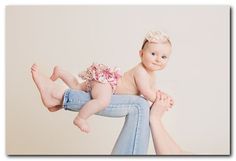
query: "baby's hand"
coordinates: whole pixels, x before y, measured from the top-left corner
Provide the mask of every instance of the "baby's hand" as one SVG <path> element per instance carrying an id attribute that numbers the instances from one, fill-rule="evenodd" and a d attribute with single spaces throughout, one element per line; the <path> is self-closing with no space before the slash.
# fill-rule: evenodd
<path id="1" fill-rule="evenodd" d="M 167 110 L 172 107 L 174 103 L 172 98 L 163 92 L 162 93 L 159 89 L 156 93 L 156 99 L 151 108 L 150 115 L 150 119 L 152 120 L 161 119 L 165 112 L 165 111 L 169 111 Z"/>
<path id="2" fill-rule="evenodd" d="M 172 97 L 165 93 L 159 90 L 157 92 L 157 100 L 162 101 L 162 104 L 168 107 L 167 109 L 167 111 L 169 107 L 170 108 L 174 105 L 174 101 Z"/>

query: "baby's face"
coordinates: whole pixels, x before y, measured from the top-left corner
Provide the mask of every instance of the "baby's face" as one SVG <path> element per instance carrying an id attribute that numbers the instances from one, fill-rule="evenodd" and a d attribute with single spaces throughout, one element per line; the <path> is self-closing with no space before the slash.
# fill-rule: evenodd
<path id="1" fill-rule="evenodd" d="M 155 71 L 163 69 L 166 65 L 169 59 L 169 57 L 171 53 L 171 45 L 168 43 L 149 43 L 145 45 L 144 49 L 140 51 L 141 60 L 146 69 L 147 69 L 152 72 L 153 71 Z"/>

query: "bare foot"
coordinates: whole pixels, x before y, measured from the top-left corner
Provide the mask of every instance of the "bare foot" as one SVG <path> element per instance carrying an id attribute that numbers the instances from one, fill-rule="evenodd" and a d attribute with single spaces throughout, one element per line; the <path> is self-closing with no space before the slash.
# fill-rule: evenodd
<path id="1" fill-rule="evenodd" d="M 55 112 L 61 109 L 62 109 L 62 105 L 56 105 L 58 106 L 54 106 L 47 109 L 51 112 Z"/>
<path id="2" fill-rule="evenodd" d="M 80 128 L 80 130 L 84 132 L 89 133 L 90 131 L 88 124 L 86 120 L 81 118 L 77 116 L 74 120 L 73 122 L 74 124 L 75 125 Z"/>
<path id="3" fill-rule="evenodd" d="M 58 110 L 62 108 L 61 103 L 62 97 L 64 93 L 63 91 L 66 89 L 62 89 L 62 87 L 58 85 L 54 82 L 45 76 L 40 73 L 39 72 L 38 66 L 35 64 L 33 64 L 31 68 L 32 77 L 40 93 L 42 101 L 45 107 L 47 107 L 49 111 L 53 112 Z"/>
<path id="4" fill-rule="evenodd" d="M 53 72 L 50 78 L 53 82 L 54 81 L 58 79 L 60 74 L 61 68 L 59 66 L 55 66 L 53 70 Z"/>

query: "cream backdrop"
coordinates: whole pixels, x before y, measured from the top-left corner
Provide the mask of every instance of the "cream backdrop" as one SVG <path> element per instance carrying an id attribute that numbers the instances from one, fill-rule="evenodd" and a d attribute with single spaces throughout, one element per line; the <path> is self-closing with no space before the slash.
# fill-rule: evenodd
<path id="1" fill-rule="evenodd" d="M 75 74 L 83 70 L 93 62 L 97 62 L 120 67 L 124 72 L 139 62 L 138 52 L 146 32 L 152 30 L 159 29 L 168 33 L 173 41 L 173 51 L 168 66 L 157 74 L 159 88 L 175 98 L 175 108 L 166 114 L 163 120 L 167 130 L 180 146 L 194 154 L 229 154 L 230 150 L 230 49 L 230 6 L 7 6 L 6 11 L 6 148 L 7 154 L 87 154 L 110 154 L 112 148 L 124 122 L 124 118 L 109 118 L 98 116 L 92 116 L 89 120 L 92 130 L 91 134 L 84 134 L 71 123 L 77 113 L 63 110 L 53 113 L 48 112 L 43 106 L 38 92 L 31 78 L 30 68 L 33 63 L 38 63 L 42 72 L 49 76 L 52 71 L 54 65 L 59 65 Z M 155 154 L 151 137 L 148 154 Z"/>

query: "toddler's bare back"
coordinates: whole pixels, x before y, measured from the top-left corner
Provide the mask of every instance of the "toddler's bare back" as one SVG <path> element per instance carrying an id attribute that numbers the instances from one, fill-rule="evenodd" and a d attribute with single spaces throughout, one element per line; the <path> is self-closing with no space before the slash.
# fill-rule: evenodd
<path id="1" fill-rule="evenodd" d="M 118 83 L 115 94 L 125 94 L 136 95 L 140 95 L 140 92 L 135 82 L 135 72 L 142 66 L 139 64 L 137 65 L 123 74 L 122 79 L 121 77 L 118 81 Z M 150 80 L 150 84 L 152 82 L 154 82 L 154 80 Z"/>

